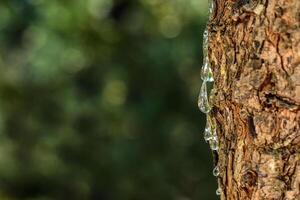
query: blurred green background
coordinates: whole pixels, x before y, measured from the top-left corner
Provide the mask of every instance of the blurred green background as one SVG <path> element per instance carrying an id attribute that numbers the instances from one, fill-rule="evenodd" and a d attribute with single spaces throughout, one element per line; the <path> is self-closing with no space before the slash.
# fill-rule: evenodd
<path id="1" fill-rule="evenodd" d="M 205 124 L 205 116 L 198 111 L 196 101 L 201 82 L 199 73 L 201 66 L 201 46 L 203 29 L 207 20 L 207 0 L 1 0 L 0 5 L 0 200 L 196 200 L 215 200 L 216 181 L 211 172 L 213 168 L 212 157 L 207 144 L 203 141 L 201 132 Z"/>

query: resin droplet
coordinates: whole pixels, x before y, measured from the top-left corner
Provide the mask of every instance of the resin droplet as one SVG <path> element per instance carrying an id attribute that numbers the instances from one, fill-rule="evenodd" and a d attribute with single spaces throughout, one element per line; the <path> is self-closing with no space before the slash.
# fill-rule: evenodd
<path id="1" fill-rule="evenodd" d="M 221 194 L 221 189 L 219 187 L 216 191 L 216 195 L 220 196 Z"/>
<path id="2" fill-rule="evenodd" d="M 206 81 L 203 81 L 200 91 L 200 93 L 198 99 L 198 106 L 201 112 L 206 113 L 210 112 L 211 108 L 209 104 L 207 92 L 207 88 Z"/>
<path id="3" fill-rule="evenodd" d="M 205 57 L 203 61 L 203 65 L 201 71 L 201 78 L 203 81 L 212 82 L 214 81 L 212 70 L 210 65 L 208 57 Z"/>
<path id="4" fill-rule="evenodd" d="M 216 166 L 213 171 L 213 175 L 216 177 L 220 175 L 219 167 L 217 166 Z"/>
<path id="5" fill-rule="evenodd" d="M 203 34 L 203 37 L 206 38 L 208 37 L 208 31 L 207 27 L 206 27 Z"/>
<path id="6" fill-rule="evenodd" d="M 203 50 L 203 57 L 206 57 L 207 56 L 208 46 L 208 32 L 207 27 L 204 31 L 203 36 L 203 42 L 202 46 Z"/>
<path id="7" fill-rule="evenodd" d="M 213 151 L 217 151 L 219 148 L 219 144 L 218 139 L 214 137 L 211 141 L 210 139 L 209 145 L 210 143 L 210 147 Z"/>
<path id="8" fill-rule="evenodd" d="M 207 142 L 212 139 L 213 135 L 211 134 L 210 130 L 205 130 L 204 134 L 204 138 L 206 142 Z"/>
<path id="9" fill-rule="evenodd" d="M 207 121 L 206 126 L 204 132 L 204 138 L 206 142 L 212 139 L 213 137 L 211 130 L 210 124 L 209 121 Z"/>
<path id="10" fill-rule="evenodd" d="M 214 13 L 215 5 L 214 0 L 209 0 L 209 15 L 212 15 Z"/>

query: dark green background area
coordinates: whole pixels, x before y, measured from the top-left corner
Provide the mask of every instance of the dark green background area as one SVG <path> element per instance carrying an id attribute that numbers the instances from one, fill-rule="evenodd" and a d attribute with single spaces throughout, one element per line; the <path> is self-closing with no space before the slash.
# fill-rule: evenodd
<path id="1" fill-rule="evenodd" d="M 206 117 L 197 110 L 197 97 L 200 86 L 201 50 L 202 33 L 206 22 L 207 2 L 203 0 L 66 0 L 1 0 L 0 5 L 0 200 L 171 200 L 215 200 L 216 181 L 211 172 L 213 167 L 211 154 L 207 145 L 203 141 L 201 132 L 204 127 Z"/>

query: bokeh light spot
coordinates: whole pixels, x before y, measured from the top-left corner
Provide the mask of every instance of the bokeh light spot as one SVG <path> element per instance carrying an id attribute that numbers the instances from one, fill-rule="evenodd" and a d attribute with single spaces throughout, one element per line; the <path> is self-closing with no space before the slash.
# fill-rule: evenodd
<path id="1" fill-rule="evenodd" d="M 91 15 L 96 18 L 100 19 L 104 17 L 108 14 L 110 10 L 112 5 L 112 1 L 110 0 L 89 0 L 88 3 L 88 10 Z"/>
<path id="2" fill-rule="evenodd" d="M 103 91 L 103 99 L 108 105 L 113 106 L 119 106 L 125 103 L 127 91 L 127 87 L 123 81 L 117 80 L 112 80 L 108 82 Z"/>
<path id="3" fill-rule="evenodd" d="M 174 15 L 171 15 L 164 17 L 160 22 L 159 26 L 160 30 L 164 37 L 169 38 L 173 38 L 177 37 L 180 33 L 182 28 L 182 25 L 179 19 Z"/>

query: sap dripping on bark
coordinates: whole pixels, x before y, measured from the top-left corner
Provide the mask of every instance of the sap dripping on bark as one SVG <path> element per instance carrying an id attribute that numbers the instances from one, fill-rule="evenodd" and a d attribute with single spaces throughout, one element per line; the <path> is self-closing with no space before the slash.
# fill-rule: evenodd
<path id="1" fill-rule="evenodd" d="M 212 82 L 214 81 L 213 74 L 208 54 L 209 40 L 209 33 L 208 28 L 207 26 L 203 34 L 203 65 L 201 71 L 202 86 L 201 87 L 198 99 L 198 106 L 201 112 L 205 113 L 207 115 L 206 120 L 207 118 L 206 126 L 204 132 L 204 137 L 205 141 L 209 143 L 211 150 L 216 152 L 217 153 L 218 153 L 219 147 L 219 140 L 217 134 L 216 128 L 216 124 L 214 120 L 211 116 L 210 113 L 212 106 L 209 101 L 209 93 L 207 89 L 207 83 Z M 214 13 L 215 9 L 215 4 L 214 0 L 209 0 L 209 20 Z M 218 165 L 217 163 L 213 171 L 213 175 L 217 177 L 219 176 L 220 172 Z M 216 192 L 217 195 L 221 195 L 222 190 L 219 186 Z"/>

